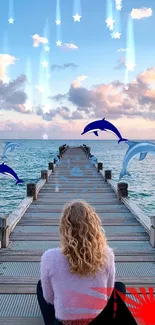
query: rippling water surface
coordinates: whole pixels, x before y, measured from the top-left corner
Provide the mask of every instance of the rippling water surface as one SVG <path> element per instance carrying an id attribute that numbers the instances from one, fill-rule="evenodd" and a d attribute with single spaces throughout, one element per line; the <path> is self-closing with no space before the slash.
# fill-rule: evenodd
<path id="1" fill-rule="evenodd" d="M 0 213 L 11 213 L 14 209 L 26 195 L 26 184 L 32 182 L 37 182 L 40 178 L 40 173 L 42 169 L 48 169 L 48 162 L 53 161 L 53 159 L 58 152 L 59 146 L 66 143 L 68 145 L 73 146 L 85 144 L 91 147 L 91 153 L 95 155 L 99 161 L 103 162 L 104 169 L 112 169 L 112 178 L 117 182 L 121 169 L 124 155 L 128 147 L 126 143 L 121 143 L 118 145 L 116 140 L 63 140 L 9 140 L 12 142 L 16 142 L 20 144 L 20 148 L 17 148 L 13 151 L 7 153 L 8 159 L 6 162 L 10 167 L 14 169 L 18 176 L 25 181 L 23 185 L 16 186 L 14 180 L 0 174 Z M 155 155 L 148 154 L 143 161 L 139 161 L 139 156 L 136 156 L 132 161 L 128 168 L 129 172 L 131 173 L 131 177 L 126 177 L 122 179 L 128 182 L 129 186 L 129 195 L 147 215 L 155 215 Z M 1 156 L 4 145 L 5 140 L 0 140 L 0 156 Z M 0 164 L 3 162 L 1 159 Z"/>

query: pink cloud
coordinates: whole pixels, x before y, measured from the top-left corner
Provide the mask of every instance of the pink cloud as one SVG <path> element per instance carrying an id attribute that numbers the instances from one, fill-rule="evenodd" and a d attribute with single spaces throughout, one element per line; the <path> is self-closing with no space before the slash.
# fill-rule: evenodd
<path id="1" fill-rule="evenodd" d="M 44 37 L 39 36 L 38 34 L 34 34 L 32 37 L 33 41 L 33 46 L 35 47 L 39 47 L 40 44 L 48 44 L 48 39 Z"/>

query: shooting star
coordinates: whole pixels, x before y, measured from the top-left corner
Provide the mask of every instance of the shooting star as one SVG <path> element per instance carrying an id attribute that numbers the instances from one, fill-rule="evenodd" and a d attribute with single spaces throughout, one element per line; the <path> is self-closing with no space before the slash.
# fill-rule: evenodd
<path id="1" fill-rule="evenodd" d="M 107 0 L 107 17 L 105 21 L 107 25 L 107 26 L 111 32 L 114 28 L 114 26 L 115 20 L 113 18 L 113 11 L 112 0 Z"/>
<path id="2" fill-rule="evenodd" d="M 56 25 L 60 25 L 61 23 L 61 19 L 60 6 L 60 0 L 57 0 L 56 11 L 56 22 L 55 20 L 56 24 Z"/>
<path id="3" fill-rule="evenodd" d="M 9 16 L 8 20 L 9 24 L 14 24 L 14 19 L 15 21 L 14 16 L 14 5 L 13 0 L 9 0 Z"/>
<path id="4" fill-rule="evenodd" d="M 50 85 L 49 78 L 50 74 L 49 57 L 49 48 L 50 50 L 49 44 L 47 44 L 43 43 L 41 44 L 40 61 L 40 66 L 39 75 L 38 86 L 36 87 L 38 90 L 40 94 L 39 98 L 38 98 L 40 106 L 45 107 L 47 108 L 49 103 L 48 102 L 48 98 L 50 94 Z M 45 39 L 49 40 L 49 26 L 48 19 L 46 19 L 45 26 L 43 32 L 43 39 Z"/>
<path id="5" fill-rule="evenodd" d="M 126 65 L 125 78 L 125 84 L 128 84 L 129 80 L 129 77 L 128 72 L 130 71 L 134 71 L 135 65 L 136 67 L 135 56 L 135 50 L 134 33 L 133 24 L 133 20 L 130 13 L 128 20 L 127 33 L 127 45 L 128 51 L 126 53 L 126 62 L 125 67 Z"/>
<path id="6" fill-rule="evenodd" d="M 74 22 L 80 22 L 81 17 L 82 19 L 81 10 L 81 0 L 74 0 L 74 4 L 73 13 Z"/>
<path id="7" fill-rule="evenodd" d="M 115 0 L 116 8 L 119 12 L 122 8 L 122 0 Z"/>
<path id="8" fill-rule="evenodd" d="M 56 11 L 56 20 L 55 22 L 57 26 L 56 27 L 56 46 L 60 47 L 62 46 L 61 35 L 61 19 L 60 4 L 60 0 L 57 0 Z"/>
<path id="9" fill-rule="evenodd" d="M 115 22 L 114 31 L 114 37 L 112 38 L 116 39 L 120 39 L 121 33 L 121 29 L 120 16 L 120 12 L 115 9 L 114 12 L 114 18 Z"/>

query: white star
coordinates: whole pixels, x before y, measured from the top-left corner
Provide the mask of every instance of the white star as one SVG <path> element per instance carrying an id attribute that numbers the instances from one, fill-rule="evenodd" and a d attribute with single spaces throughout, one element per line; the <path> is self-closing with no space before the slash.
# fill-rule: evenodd
<path id="1" fill-rule="evenodd" d="M 105 21 L 107 25 L 107 27 L 108 27 L 112 28 L 110 29 L 113 30 L 113 26 L 115 22 L 115 20 L 114 20 L 110 17 L 108 17 Z"/>
<path id="2" fill-rule="evenodd" d="M 48 62 L 45 60 L 41 63 L 44 68 L 47 68 L 48 66 Z"/>
<path id="3" fill-rule="evenodd" d="M 10 80 L 10 79 L 6 74 L 2 80 L 4 85 L 5 84 L 9 84 Z"/>
<path id="4" fill-rule="evenodd" d="M 32 104 L 28 101 L 26 101 L 25 105 L 24 103 L 25 109 L 25 111 L 32 111 Z"/>
<path id="5" fill-rule="evenodd" d="M 130 71 L 134 71 L 134 69 L 136 65 L 135 64 L 131 62 L 132 63 L 126 64 L 126 66 L 129 72 Z"/>
<path id="6" fill-rule="evenodd" d="M 47 46 L 44 48 L 46 52 L 49 52 L 50 50 L 50 48 L 51 47 Z"/>
<path id="7" fill-rule="evenodd" d="M 48 136 L 49 135 L 46 134 L 42 135 L 42 138 L 45 140 L 49 139 L 48 138 Z"/>
<path id="8" fill-rule="evenodd" d="M 75 23 L 77 21 L 80 22 L 80 20 L 82 16 L 80 16 L 77 12 L 77 14 L 73 16 L 74 20 Z"/>
<path id="9" fill-rule="evenodd" d="M 60 25 L 61 24 L 61 20 L 56 20 L 55 23 L 56 21 L 56 25 Z"/>
<path id="10" fill-rule="evenodd" d="M 116 39 L 120 39 L 121 33 L 117 32 L 113 32 L 111 35 L 112 38 Z"/>
<path id="11" fill-rule="evenodd" d="M 121 10 L 122 8 L 122 6 L 121 5 L 117 5 L 116 8 L 117 10 Z"/>
<path id="12" fill-rule="evenodd" d="M 11 16 L 8 20 L 9 24 L 14 24 L 14 20 Z"/>
<path id="13" fill-rule="evenodd" d="M 35 88 L 41 93 L 45 92 L 44 91 L 44 88 L 38 85 L 38 87 L 36 84 Z"/>
<path id="14" fill-rule="evenodd" d="M 124 89 L 127 90 L 130 88 L 127 86 L 125 86 Z"/>
<path id="15" fill-rule="evenodd" d="M 44 115 L 45 114 L 50 112 L 50 108 L 47 104 L 46 106 L 42 106 L 43 110 Z"/>
<path id="16" fill-rule="evenodd" d="M 62 44 L 62 42 L 58 40 L 56 43 L 57 46 L 61 46 Z"/>

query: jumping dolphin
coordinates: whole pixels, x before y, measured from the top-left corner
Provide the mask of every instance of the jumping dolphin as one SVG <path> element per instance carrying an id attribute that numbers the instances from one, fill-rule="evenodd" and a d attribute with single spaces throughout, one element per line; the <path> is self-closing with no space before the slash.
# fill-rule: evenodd
<path id="1" fill-rule="evenodd" d="M 83 132 L 80 134 L 82 135 L 84 134 L 93 132 L 97 137 L 98 135 L 98 131 L 105 131 L 114 133 L 119 139 L 118 143 L 122 142 L 123 141 L 127 141 L 127 139 L 123 138 L 118 130 L 113 124 L 109 122 L 104 118 L 102 120 L 98 120 L 90 123 L 85 127 Z"/>
<path id="2" fill-rule="evenodd" d="M 131 175 L 127 170 L 128 165 L 130 161 L 134 158 L 135 155 L 140 154 L 139 160 L 141 161 L 144 160 L 148 152 L 149 153 L 155 154 L 155 144 L 150 142 L 145 141 L 143 142 L 139 142 L 127 141 L 127 143 L 129 147 L 126 153 L 123 161 L 123 165 L 122 169 L 120 173 L 119 179 L 126 175 L 131 176 Z"/>
<path id="3" fill-rule="evenodd" d="M 8 142 L 6 142 L 5 145 L 5 147 L 4 147 L 1 159 L 4 160 L 2 159 L 7 159 L 6 154 L 7 151 L 9 150 L 13 151 L 17 146 L 19 148 L 20 147 L 18 143 Z"/>
<path id="4" fill-rule="evenodd" d="M 8 175 L 10 177 L 14 179 L 16 179 L 16 185 L 24 182 L 22 181 L 24 180 L 19 179 L 17 175 L 12 168 L 11 168 L 4 163 L 3 162 L 0 166 L 0 173 L 5 174 L 3 175 Z"/>

